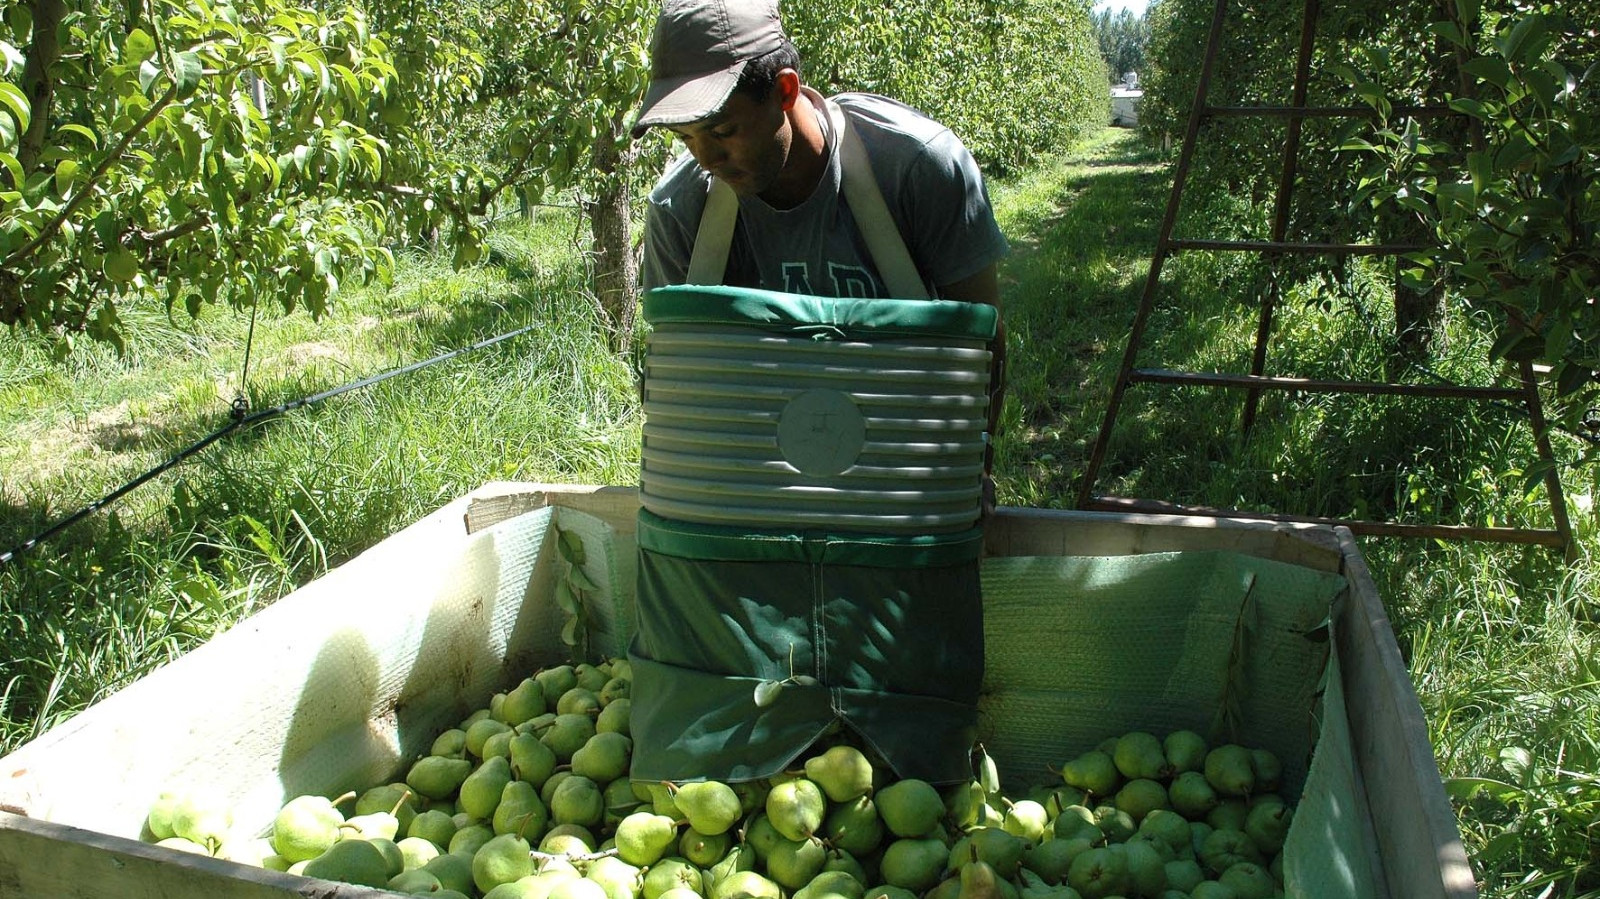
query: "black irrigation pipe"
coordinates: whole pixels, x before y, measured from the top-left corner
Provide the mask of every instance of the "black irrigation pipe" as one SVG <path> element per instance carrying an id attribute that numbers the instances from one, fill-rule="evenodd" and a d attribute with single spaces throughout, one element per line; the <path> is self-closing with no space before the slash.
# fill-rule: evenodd
<path id="1" fill-rule="evenodd" d="M 103 509 L 144 484 L 184 462 L 217 441 L 242 428 L 306 407 L 312 406 L 347 392 L 368 387 L 397 376 L 410 373 L 464 354 L 485 348 L 533 330 L 539 325 L 529 325 L 470 345 L 309 396 L 251 413 L 242 397 L 234 401 L 231 422 L 180 451 L 162 463 L 8 551 L 0 554 L 0 567 L 5 565 L 87 517 Z"/>

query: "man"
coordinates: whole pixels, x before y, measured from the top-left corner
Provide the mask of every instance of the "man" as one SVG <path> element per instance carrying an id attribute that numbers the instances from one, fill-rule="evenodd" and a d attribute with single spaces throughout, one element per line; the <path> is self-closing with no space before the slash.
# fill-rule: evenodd
<path id="1" fill-rule="evenodd" d="M 688 151 L 673 162 L 649 198 L 641 287 L 686 283 L 714 179 L 723 182 L 737 197 L 737 218 L 719 283 L 793 293 L 842 297 L 891 297 L 855 212 L 845 200 L 840 131 L 827 113 L 829 101 L 801 82 L 799 54 L 782 29 L 777 0 L 666 0 L 651 41 L 652 77 L 633 129 L 636 138 L 652 127 L 664 127 L 680 138 Z M 833 99 L 866 150 L 871 176 L 928 296 L 1000 306 L 995 264 L 1009 249 L 996 223 L 979 167 L 959 139 L 940 123 L 892 99 L 866 94 L 843 94 Z M 1004 382 L 1005 333 L 1002 321 L 993 343 L 989 433 L 995 432 Z"/>
<path id="2" fill-rule="evenodd" d="M 749 779 L 772 776 L 836 726 L 876 749 L 899 774 L 943 784 L 968 779 L 983 651 L 980 588 L 981 528 L 914 536 L 774 529 L 758 517 L 729 527 L 670 519 L 647 508 L 640 513 L 636 635 L 629 654 L 635 673 L 633 776 L 642 780 Z M 975 160 L 949 129 L 903 104 L 878 96 L 848 93 L 829 100 L 801 83 L 798 54 L 781 27 L 776 0 L 665 0 L 651 43 L 652 78 L 633 131 L 665 127 L 686 146 L 651 193 L 641 282 L 646 290 L 678 284 L 728 285 L 774 292 L 883 302 L 935 299 L 998 306 L 996 263 L 1006 252 Z M 998 413 L 1003 331 L 992 342 L 989 432 Z M 780 414 L 780 430 L 798 396 Z M 859 415 L 847 397 L 842 411 Z"/>

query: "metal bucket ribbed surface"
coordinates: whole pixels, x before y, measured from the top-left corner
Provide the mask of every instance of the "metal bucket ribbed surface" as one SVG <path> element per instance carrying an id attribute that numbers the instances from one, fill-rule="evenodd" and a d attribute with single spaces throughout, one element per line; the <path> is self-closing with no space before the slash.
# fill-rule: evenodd
<path id="1" fill-rule="evenodd" d="M 643 507 L 665 518 L 712 524 L 836 529 L 893 533 L 929 533 L 970 527 L 979 516 L 990 355 L 984 340 L 968 337 L 901 335 L 863 339 L 819 339 L 736 325 L 669 322 L 656 325 L 648 340 L 645 367 L 641 495 Z"/>

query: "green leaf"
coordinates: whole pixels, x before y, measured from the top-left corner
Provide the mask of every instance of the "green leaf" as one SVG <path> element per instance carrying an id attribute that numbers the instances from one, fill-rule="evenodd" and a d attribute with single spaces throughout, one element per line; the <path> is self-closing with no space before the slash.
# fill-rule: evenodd
<path id="1" fill-rule="evenodd" d="M 557 535 L 558 541 L 558 549 L 564 560 L 576 567 L 580 567 L 586 563 L 586 554 L 581 537 L 570 531 L 560 530 Z"/>
<path id="2" fill-rule="evenodd" d="M 557 605 L 561 610 L 569 615 L 577 615 L 579 606 L 578 602 L 571 585 L 567 581 L 563 580 L 556 584 L 554 591 L 554 597 Z"/>
<path id="3" fill-rule="evenodd" d="M 1461 64 L 1461 70 L 1484 82 L 1499 88 L 1505 90 L 1511 82 L 1512 78 L 1510 70 L 1505 61 L 1498 57 L 1477 57 Z"/>
<path id="4" fill-rule="evenodd" d="M 1593 383 L 1595 379 L 1593 371 L 1584 365 L 1569 361 L 1564 361 L 1557 366 L 1557 395 L 1562 396 L 1567 396 L 1575 393 Z"/>
<path id="5" fill-rule="evenodd" d="M 126 64 L 140 63 L 152 57 L 156 52 L 157 47 L 153 38 L 142 29 L 136 28 L 129 32 L 124 42 L 122 62 Z"/>
<path id="6" fill-rule="evenodd" d="M 173 60 L 174 68 L 174 78 L 178 98 L 186 98 L 193 95 L 198 88 L 203 75 L 203 64 L 198 54 L 193 51 L 187 51 L 175 55 Z"/>
<path id="7" fill-rule="evenodd" d="M 68 123 L 57 127 L 58 143 L 66 143 L 59 139 L 60 135 L 77 135 L 83 137 L 94 150 L 99 148 L 99 138 L 97 134 L 86 126 L 75 123 Z"/>
<path id="8" fill-rule="evenodd" d="M 161 76 L 162 71 L 159 65 L 152 59 L 146 59 L 139 67 L 138 85 L 140 92 L 146 95 L 150 94 L 151 87 Z"/>
<path id="9" fill-rule="evenodd" d="M 24 132 L 28 129 L 31 118 L 31 109 L 28 99 L 19 88 L 8 82 L 0 81 L 0 103 L 15 121 L 18 133 Z"/>
<path id="10" fill-rule="evenodd" d="M 56 193 L 66 197 L 68 190 L 72 189 L 72 184 L 78 173 L 78 160 L 61 160 L 56 166 Z"/>
<path id="11" fill-rule="evenodd" d="M 561 637 L 563 644 L 569 647 L 573 647 L 577 646 L 580 638 L 579 633 L 579 621 L 576 617 L 567 621 L 562 630 Z"/>
<path id="12" fill-rule="evenodd" d="M 573 566 L 568 576 L 568 580 L 576 590 L 587 592 L 594 592 L 598 590 L 598 586 L 594 582 L 584 571 L 581 567 Z"/>

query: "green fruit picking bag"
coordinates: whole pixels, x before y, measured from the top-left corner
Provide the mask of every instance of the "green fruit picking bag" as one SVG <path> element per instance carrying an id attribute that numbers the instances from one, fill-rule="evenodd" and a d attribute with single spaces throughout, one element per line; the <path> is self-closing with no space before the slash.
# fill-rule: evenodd
<path id="1" fill-rule="evenodd" d="M 637 627 L 629 653 L 634 673 L 631 732 L 635 741 L 632 777 L 645 780 L 749 780 L 777 774 L 834 725 L 852 729 L 884 756 L 898 775 L 942 784 L 971 778 L 970 751 L 976 732 L 976 706 L 985 663 L 979 569 L 982 529 L 940 535 L 902 536 L 772 531 L 671 521 L 641 509 L 638 527 Z"/>

